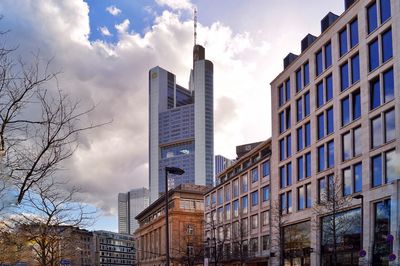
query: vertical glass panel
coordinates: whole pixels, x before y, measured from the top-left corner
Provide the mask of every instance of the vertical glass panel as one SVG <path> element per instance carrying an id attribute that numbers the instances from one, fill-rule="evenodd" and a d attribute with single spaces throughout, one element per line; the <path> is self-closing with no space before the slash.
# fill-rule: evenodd
<path id="1" fill-rule="evenodd" d="M 279 141 L 280 145 L 280 159 L 281 161 L 285 159 L 285 141 L 286 140 L 282 139 Z"/>
<path id="2" fill-rule="evenodd" d="M 376 38 L 376 40 L 370 43 L 369 46 L 369 71 L 371 71 L 375 69 L 379 66 L 379 50 L 378 41 Z"/>
<path id="3" fill-rule="evenodd" d="M 359 55 L 357 54 L 351 58 L 351 65 L 352 69 L 351 70 L 351 74 L 352 84 L 360 80 L 360 70 L 359 59 Z"/>
<path id="4" fill-rule="evenodd" d="M 269 186 L 265 186 L 267 187 L 263 187 L 262 194 L 263 192 L 263 201 L 268 201 L 269 199 Z"/>
<path id="5" fill-rule="evenodd" d="M 305 156 L 306 171 L 305 175 L 306 173 L 306 177 L 310 177 L 311 175 L 311 153 L 307 153 Z"/>
<path id="6" fill-rule="evenodd" d="M 328 75 L 330 76 L 327 76 L 326 81 L 326 101 L 328 101 L 332 99 L 333 97 L 333 82 L 332 75 Z"/>
<path id="7" fill-rule="evenodd" d="M 258 205 L 258 191 L 255 191 L 251 193 L 252 206 L 254 206 Z"/>
<path id="8" fill-rule="evenodd" d="M 329 142 L 328 143 L 328 151 L 327 164 L 327 168 L 330 168 L 334 166 L 334 142 L 333 140 Z"/>
<path id="9" fill-rule="evenodd" d="M 265 161 L 267 162 L 264 162 L 262 166 L 263 172 L 263 177 L 271 176 L 270 175 L 270 161 Z"/>
<path id="10" fill-rule="evenodd" d="M 304 95 L 304 117 L 308 116 L 310 113 L 310 96 L 309 92 L 306 92 Z"/>
<path id="11" fill-rule="evenodd" d="M 370 33 L 376 29 L 377 27 L 377 21 L 378 23 L 377 16 L 377 7 L 376 2 L 375 2 L 367 8 L 368 27 L 368 33 Z"/>
<path id="12" fill-rule="evenodd" d="M 301 91 L 302 87 L 302 74 L 301 69 L 300 69 L 296 71 L 296 92 L 297 92 Z"/>
<path id="13" fill-rule="evenodd" d="M 281 194 L 280 195 L 280 199 L 281 211 L 284 213 L 286 213 L 286 197 L 285 193 Z"/>
<path id="14" fill-rule="evenodd" d="M 289 163 L 286 165 L 287 171 L 287 184 L 288 186 L 292 185 L 292 165 L 293 164 Z"/>
<path id="15" fill-rule="evenodd" d="M 340 67 L 341 89 L 342 91 L 348 88 L 349 86 L 348 66 L 348 62 Z"/>
<path id="16" fill-rule="evenodd" d="M 395 150 L 393 150 L 391 151 L 386 153 L 386 182 L 390 182 L 395 180 L 398 179 L 399 176 L 398 175 L 397 170 L 399 166 L 397 160 L 396 162 L 396 157 Z"/>
<path id="17" fill-rule="evenodd" d="M 310 81 L 309 74 L 309 64 L 310 63 L 306 62 L 303 67 L 304 74 L 303 72 L 303 74 L 304 86 L 307 86 L 308 85 Z"/>
<path id="18" fill-rule="evenodd" d="M 376 108 L 381 105 L 380 88 L 380 83 L 379 79 L 374 79 L 376 80 L 371 81 L 370 86 L 370 108 L 371 110 Z"/>
<path id="19" fill-rule="evenodd" d="M 373 187 L 379 186 L 382 185 L 382 160 L 381 155 L 379 155 L 372 158 L 372 179 Z"/>
<path id="20" fill-rule="evenodd" d="M 385 102 L 387 102 L 393 99 L 394 99 L 394 82 L 393 69 L 390 69 L 383 74 L 383 83 L 384 89 L 383 87 L 384 98 Z"/>
<path id="21" fill-rule="evenodd" d="M 342 122 L 342 127 L 350 122 L 350 108 L 349 97 L 345 97 L 341 102 L 341 106 Z"/>
<path id="22" fill-rule="evenodd" d="M 380 7 L 381 23 L 383 23 L 391 17 L 391 11 L 390 0 L 380 0 Z"/>
<path id="23" fill-rule="evenodd" d="M 346 53 L 348 49 L 347 48 L 347 30 L 345 29 L 343 30 L 339 33 L 340 51 L 340 56 L 342 56 Z"/>
<path id="24" fill-rule="evenodd" d="M 318 108 L 324 104 L 324 99 L 323 86 L 323 82 L 319 82 L 321 83 L 317 84 L 317 108 Z"/>
<path id="25" fill-rule="evenodd" d="M 332 47 L 330 41 L 329 43 L 325 45 L 325 67 L 326 69 L 330 67 L 332 64 Z"/>
<path id="26" fill-rule="evenodd" d="M 319 139 L 323 138 L 325 134 L 325 129 L 324 131 L 325 127 L 324 120 L 324 115 L 323 113 L 319 115 L 318 115 L 317 119 L 318 123 L 318 139 Z"/>
<path id="27" fill-rule="evenodd" d="M 395 113 L 394 109 L 391 110 L 385 113 L 385 137 L 386 137 L 385 141 L 387 142 L 395 139 L 396 135 L 395 124 Z"/>
<path id="28" fill-rule="evenodd" d="M 303 157 L 299 157 L 297 160 L 297 176 L 299 181 L 303 180 L 304 178 L 304 164 Z"/>
<path id="29" fill-rule="evenodd" d="M 282 188 L 286 187 L 286 178 L 285 173 L 286 175 L 285 167 L 283 166 L 279 168 L 280 178 L 280 188 Z"/>
<path id="30" fill-rule="evenodd" d="M 303 100 L 304 99 L 300 98 L 296 101 L 297 116 L 296 114 L 297 118 L 297 121 L 299 121 L 303 119 L 303 105 L 302 107 Z"/>
<path id="31" fill-rule="evenodd" d="M 325 168 L 325 151 L 324 146 L 320 146 L 319 148 L 318 146 L 318 171 L 323 171 Z"/>
<path id="32" fill-rule="evenodd" d="M 316 58 L 316 76 L 318 76 L 322 73 L 323 69 L 322 60 L 322 51 L 321 49 L 318 53 L 317 51 Z"/>
<path id="33" fill-rule="evenodd" d="M 323 178 L 318 180 L 318 202 L 323 202 L 326 197 L 326 183 L 325 178 Z"/>
<path id="34" fill-rule="evenodd" d="M 307 184 L 306 187 L 306 208 L 311 208 L 312 206 L 312 201 L 311 188 L 311 184 Z"/>
<path id="35" fill-rule="evenodd" d="M 279 106 L 282 106 L 284 103 L 285 101 L 284 88 L 282 84 L 279 88 Z"/>
<path id="36" fill-rule="evenodd" d="M 284 112 L 281 112 L 279 115 L 279 129 L 280 133 L 284 132 L 285 130 L 285 119 Z"/>
<path id="37" fill-rule="evenodd" d="M 391 58 L 393 57 L 393 51 L 392 36 L 392 32 L 390 29 L 382 34 L 382 58 L 383 62 L 385 62 Z"/>
<path id="38" fill-rule="evenodd" d="M 386 240 L 389 233 L 390 235 L 391 215 L 391 210 L 390 212 L 391 207 L 390 198 L 381 202 L 375 204 L 374 213 L 375 220 L 374 223 L 374 239 L 373 250 L 372 265 L 389 265 L 388 258 L 387 260 L 388 254 L 392 253 L 391 248 L 392 243 Z"/>
<path id="39" fill-rule="evenodd" d="M 287 144 L 287 157 L 291 157 L 292 153 L 292 147 L 291 143 L 292 143 L 291 139 L 291 135 L 288 135 L 286 140 Z"/>
<path id="40" fill-rule="evenodd" d="M 289 80 L 286 80 L 285 84 L 286 96 L 285 94 L 286 98 L 286 101 L 290 100 L 290 79 L 288 79 Z"/>
<path id="41" fill-rule="evenodd" d="M 252 183 L 256 182 L 257 180 L 258 182 L 258 169 L 257 167 L 253 169 L 252 168 L 251 174 L 252 172 Z"/>
<path id="42" fill-rule="evenodd" d="M 343 195 L 346 196 L 352 194 L 352 187 L 351 176 L 351 172 L 350 168 L 343 170 L 343 184 L 344 182 L 343 189 Z"/>
<path id="43" fill-rule="evenodd" d="M 358 33 L 358 21 L 356 18 L 354 21 L 350 23 L 350 37 L 351 35 L 350 44 L 351 48 L 358 44 L 359 40 Z"/>
<path id="44" fill-rule="evenodd" d="M 371 125 L 372 143 L 372 147 L 374 148 L 378 147 L 383 144 L 382 131 L 382 125 L 381 118 L 380 116 L 373 119 L 372 118 Z"/>
<path id="45" fill-rule="evenodd" d="M 362 165 L 363 164 L 359 163 L 354 166 L 354 191 L 355 193 L 363 191 L 362 190 Z"/>
<path id="46" fill-rule="evenodd" d="M 288 192 L 287 193 L 287 204 L 288 212 L 291 213 L 292 211 L 292 192 L 290 191 Z"/>
<path id="47" fill-rule="evenodd" d="M 242 212 L 243 214 L 247 214 L 248 212 L 248 198 L 249 197 L 246 196 L 242 197 Z"/>
<path id="48" fill-rule="evenodd" d="M 311 130 L 310 123 L 306 123 L 308 124 L 305 124 L 305 147 L 306 147 L 310 146 L 311 142 Z"/>
<path id="49" fill-rule="evenodd" d="M 361 100 L 360 91 L 357 91 L 352 94 L 352 107 L 353 121 L 361 116 Z"/>
<path id="50" fill-rule="evenodd" d="M 361 127 L 357 127 L 359 128 L 354 129 L 354 138 L 353 142 L 354 150 L 354 156 L 361 155 L 362 153 L 362 146 L 363 148 L 362 142 Z"/>
<path id="51" fill-rule="evenodd" d="M 334 128 L 334 121 L 333 108 L 329 108 L 327 111 L 327 135 L 331 134 L 332 132 L 333 134 Z"/>
<path id="52" fill-rule="evenodd" d="M 342 151 L 342 160 L 345 161 L 351 158 L 351 149 L 352 145 L 351 140 L 351 133 L 349 132 L 342 136 L 342 146 L 343 144 Z"/>
<path id="53" fill-rule="evenodd" d="M 290 129 L 291 125 L 291 111 L 290 107 L 288 107 L 285 112 L 286 114 L 286 129 Z"/>
<path id="54" fill-rule="evenodd" d="M 297 129 L 297 151 L 299 151 L 303 149 L 303 128 L 301 127 Z"/>
<path id="55" fill-rule="evenodd" d="M 298 208 L 299 210 L 303 210 L 305 207 L 304 189 L 304 188 L 302 185 L 301 187 L 299 187 L 297 191 L 298 195 Z"/>

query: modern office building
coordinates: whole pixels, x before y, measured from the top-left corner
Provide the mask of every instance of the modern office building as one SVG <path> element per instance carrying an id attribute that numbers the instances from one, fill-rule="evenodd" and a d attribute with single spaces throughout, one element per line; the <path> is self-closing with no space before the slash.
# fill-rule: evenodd
<path id="1" fill-rule="evenodd" d="M 135 265 L 135 244 L 133 236 L 124 234 L 118 234 L 118 233 L 101 230 L 93 232 L 95 240 L 96 250 L 96 266 L 129 265 Z"/>
<path id="2" fill-rule="evenodd" d="M 138 228 L 138 224 L 135 218 L 135 216 L 145 209 L 145 208 L 149 206 L 149 190 L 146 188 L 140 188 L 136 189 L 133 189 L 126 193 L 118 193 L 118 232 L 122 234 L 128 234 L 133 235 L 134 231 Z"/>
<path id="3" fill-rule="evenodd" d="M 321 22 L 321 34 L 317 37 L 309 34 L 301 41 L 301 55 L 289 54 L 284 60 L 284 69 L 271 83 L 272 126 L 272 142 L 271 174 L 274 179 L 271 188 L 271 200 L 280 204 L 280 230 L 271 230 L 280 242 L 273 243 L 273 252 L 277 254 L 272 265 L 279 265 L 279 259 L 286 265 L 333 265 L 336 256 L 338 265 L 397 265 L 399 261 L 399 198 L 400 106 L 400 2 L 396 0 L 366 0 L 350 1 L 346 0 L 344 13 L 339 16 L 329 13 Z"/>
<path id="4" fill-rule="evenodd" d="M 204 249 L 203 234 L 203 223 L 204 211 L 203 194 L 208 188 L 204 186 L 189 184 L 182 184 L 169 191 L 169 229 L 170 265 L 203 265 L 203 253 Z M 136 217 L 140 225 L 139 229 L 135 232 L 135 236 L 137 249 L 137 265 L 146 266 L 161 265 L 165 265 L 166 257 L 166 252 L 165 211 L 165 196 L 163 195 L 154 202 Z"/>
<path id="5" fill-rule="evenodd" d="M 205 212 L 204 216 L 205 224 L 205 257 L 211 265 L 244 265 L 268 265 L 270 254 L 270 181 L 271 138 L 254 146 L 244 154 L 232 165 L 226 169 L 216 177 L 218 185 L 206 192 L 204 196 L 205 204 Z"/>
<path id="6" fill-rule="evenodd" d="M 213 65 L 211 61 L 205 59 L 205 48 L 199 45 L 195 45 L 193 51 L 193 68 L 190 73 L 189 85 L 188 89 L 176 84 L 176 78 L 174 74 L 158 66 L 149 70 L 149 171 L 150 199 L 152 203 L 159 197 L 160 193 L 165 191 L 164 182 L 165 174 L 164 170 L 166 166 L 179 167 L 186 172 L 180 176 L 170 176 L 171 180 L 170 184 L 174 186 L 184 183 L 191 183 L 201 185 L 213 185 L 213 162 L 214 158 L 213 143 Z"/>
<path id="7" fill-rule="evenodd" d="M 215 158 L 215 176 L 216 176 L 230 166 L 234 163 L 234 160 L 229 159 L 221 155 L 216 155 Z"/>

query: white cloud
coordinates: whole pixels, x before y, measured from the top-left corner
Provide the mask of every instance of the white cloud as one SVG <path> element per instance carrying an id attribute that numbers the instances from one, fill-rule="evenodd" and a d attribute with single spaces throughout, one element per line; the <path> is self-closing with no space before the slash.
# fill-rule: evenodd
<path id="1" fill-rule="evenodd" d="M 115 25 L 115 28 L 120 34 L 125 33 L 127 32 L 129 28 L 130 22 L 128 19 L 125 19 L 122 23 L 118 24 Z"/>
<path id="2" fill-rule="evenodd" d="M 194 8 L 194 6 L 191 2 L 190 0 L 156 0 L 156 3 L 161 6 L 167 6 L 173 9 L 174 10 L 182 9 L 183 10 L 189 10 Z"/>
<path id="3" fill-rule="evenodd" d="M 101 26 L 103 27 L 99 27 L 99 29 L 100 33 L 104 36 L 112 36 L 112 35 L 109 30 L 106 26 Z"/>
<path id="4" fill-rule="evenodd" d="M 118 16 L 121 12 L 121 10 L 115 6 L 108 6 L 106 9 L 107 12 L 114 16 Z"/>

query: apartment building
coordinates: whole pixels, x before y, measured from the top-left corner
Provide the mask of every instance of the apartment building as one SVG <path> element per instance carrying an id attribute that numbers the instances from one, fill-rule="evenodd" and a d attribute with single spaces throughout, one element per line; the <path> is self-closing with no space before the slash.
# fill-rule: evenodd
<path id="1" fill-rule="evenodd" d="M 181 184 L 169 191 L 169 245 L 170 265 L 203 265 L 203 253 L 204 249 L 203 242 L 203 223 L 204 209 L 203 194 L 208 188 L 204 186 L 191 184 Z M 137 265 L 153 266 L 154 265 L 165 265 L 166 259 L 166 253 L 165 210 L 165 195 L 163 195 L 135 217 L 139 223 L 139 228 L 135 231 L 135 236 L 137 247 Z"/>
<path id="2" fill-rule="evenodd" d="M 254 146 L 238 158 L 235 163 L 226 169 L 216 177 L 217 181 L 217 185 L 204 194 L 205 206 L 205 211 L 204 215 L 205 223 L 205 259 L 211 264 L 217 263 L 220 265 L 240 265 L 244 262 L 248 265 L 266 265 L 270 254 L 270 173 L 271 138 Z"/>
<path id="3" fill-rule="evenodd" d="M 336 259 L 339 265 L 397 265 L 399 261 L 399 212 L 400 90 L 400 2 L 396 0 L 345 0 L 345 12 L 339 16 L 329 13 L 321 22 L 321 34 L 317 37 L 309 34 L 301 41 L 301 55 L 289 54 L 284 60 L 284 69 L 271 83 L 272 126 L 272 139 L 271 174 L 273 178 L 271 189 L 271 200 L 280 204 L 280 230 L 271 228 L 275 241 L 272 252 L 278 255 L 272 260 L 272 265 L 332 265 Z M 333 201 L 336 209 L 328 208 Z M 336 229 L 334 234 L 330 228 L 333 224 Z"/>

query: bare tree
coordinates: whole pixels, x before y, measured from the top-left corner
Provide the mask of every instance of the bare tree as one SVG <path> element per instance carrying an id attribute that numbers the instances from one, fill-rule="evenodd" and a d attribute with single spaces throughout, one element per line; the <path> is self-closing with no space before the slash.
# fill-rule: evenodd
<path id="1" fill-rule="evenodd" d="M 271 246 L 275 247 L 275 252 L 273 252 L 279 260 L 279 264 L 280 266 L 283 262 L 284 255 L 283 246 L 284 242 L 283 239 L 283 226 L 285 222 L 285 220 L 282 214 L 281 206 L 279 201 L 271 201 L 270 217 L 271 239 Z"/>
<path id="2" fill-rule="evenodd" d="M 234 256 L 231 258 L 235 260 L 239 260 L 240 264 L 241 265 L 245 265 L 244 264 L 248 258 L 248 249 L 249 243 L 245 244 L 248 238 L 249 233 L 248 222 L 247 223 L 243 222 L 243 218 L 242 220 L 240 216 L 239 217 L 238 221 L 233 222 L 232 227 L 232 240 L 233 250 Z"/>
<path id="3" fill-rule="evenodd" d="M 174 256 L 171 261 L 176 261 L 184 265 L 191 266 L 203 264 L 204 260 L 204 249 L 203 234 L 203 230 L 191 230 L 189 227 L 185 235 L 181 237 L 177 241 L 176 245 L 171 245 L 178 248 L 173 251 Z"/>
<path id="4" fill-rule="evenodd" d="M 208 251 L 206 255 L 210 258 L 214 265 L 216 266 L 224 260 L 224 246 L 226 242 L 230 240 L 227 236 L 226 228 L 222 224 L 218 223 L 216 217 L 210 217 L 212 218 L 205 221 L 205 231 L 210 233 L 206 237 L 205 242 L 206 240 L 206 247 Z"/>

